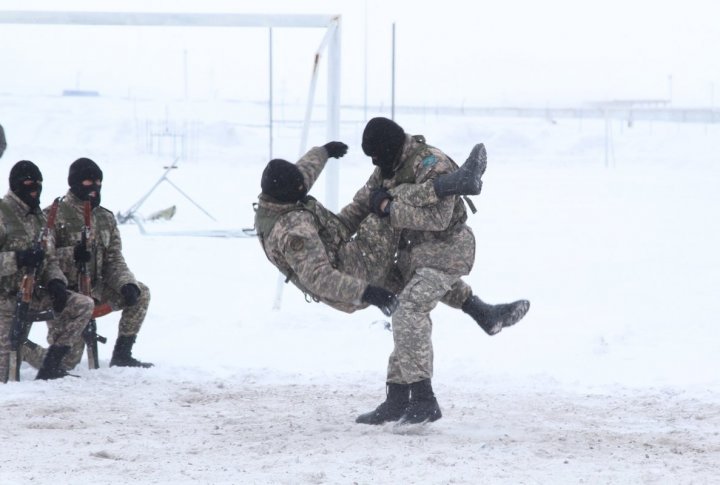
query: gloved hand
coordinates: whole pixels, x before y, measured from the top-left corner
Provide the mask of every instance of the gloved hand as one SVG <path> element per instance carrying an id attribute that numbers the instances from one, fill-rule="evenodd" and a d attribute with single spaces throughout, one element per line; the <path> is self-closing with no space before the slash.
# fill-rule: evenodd
<path id="1" fill-rule="evenodd" d="M 391 316 L 393 312 L 397 309 L 399 302 L 397 298 L 394 294 L 383 288 L 375 286 L 368 285 L 364 291 L 361 299 L 362 301 L 376 306 L 387 316 Z"/>
<path id="2" fill-rule="evenodd" d="M 337 141 L 331 141 L 324 145 L 329 157 L 332 158 L 339 158 L 343 156 L 347 153 L 348 149 L 347 145 L 341 142 Z"/>
<path id="3" fill-rule="evenodd" d="M 125 304 L 127 306 L 133 306 L 137 304 L 140 294 L 140 289 L 134 283 L 129 283 L 122 286 L 120 290 L 121 293 L 124 298 Z"/>
<path id="4" fill-rule="evenodd" d="M 58 279 L 52 279 L 47 284 L 47 288 L 53 303 L 53 309 L 55 313 L 59 314 L 65 309 L 68 297 L 67 290 L 67 285 L 62 281 Z"/>
<path id="5" fill-rule="evenodd" d="M 81 264 L 90 262 L 92 255 L 86 248 L 82 242 L 78 242 L 74 247 L 73 251 L 74 261 Z"/>
<path id="6" fill-rule="evenodd" d="M 369 209 L 372 213 L 376 214 L 380 217 L 385 217 L 389 215 L 389 203 L 392 199 L 392 197 L 385 188 L 376 188 L 371 191 L 369 198 Z M 384 211 L 381 207 L 383 200 L 388 200 L 388 204 L 385 206 Z"/>
<path id="7" fill-rule="evenodd" d="M 31 248 L 31 249 L 16 251 L 16 259 L 18 268 L 26 267 L 29 268 L 38 268 L 42 263 L 44 259 L 45 253 L 42 248 Z"/>

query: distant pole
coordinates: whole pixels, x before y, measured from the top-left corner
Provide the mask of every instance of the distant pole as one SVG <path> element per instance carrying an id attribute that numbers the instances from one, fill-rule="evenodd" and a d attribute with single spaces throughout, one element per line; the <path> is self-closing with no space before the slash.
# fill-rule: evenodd
<path id="1" fill-rule="evenodd" d="M 673 91 L 672 86 L 672 75 L 668 75 L 668 100 L 671 104 L 672 100 Z"/>
<path id="2" fill-rule="evenodd" d="M 188 56 L 187 49 L 184 49 L 183 54 L 183 74 L 184 94 L 184 98 L 186 102 L 188 99 Z"/>
<path id="3" fill-rule="evenodd" d="M 269 87 L 268 115 L 269 123 L 269 153 L 268 160 L 273 159 L 273 86 L 273 47 L 272 28 L 269 28 L 269 35 L 268 39 L 269 45 Z"/>
<path id="4" fill-rule="evenodd" d="M 367 30 L 368 32 L 367 0 L 365 0 L 364 25 L 364 122 L 367 122 L 368 118 L 368 39 Z"/>
<path id="5" fill-rule="evenodd" d="M 396 25 L 393 21 L 392 28 L 392 51 L 391 74 L 391 119 L 394 120 L 395 118 L 395 85 L 396 81 L 395 77 L 396 71 Z"/>

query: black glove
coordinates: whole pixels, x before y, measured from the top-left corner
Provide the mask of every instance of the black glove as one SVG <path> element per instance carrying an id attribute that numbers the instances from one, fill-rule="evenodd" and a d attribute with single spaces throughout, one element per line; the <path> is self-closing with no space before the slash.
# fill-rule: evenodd
<path id="1" fill-rule="evenodd" d="M 336 141 L 332 141 L 324 145 L 329 157 L 334 158 L 339 158 L 343 156 L 347 153 L 348 149 L 347 145 L 341 142 Z"/>
<path id="2" fill-rule="evenodd" d="M 129 283 L 122 286 L 120 290 L 121 293 L 124 298 L 125 304 L 127 306 L 133 306 L 137 304 L 140 294 L 140 289 L 135 284 Z"/>
<path id="3" fill-rule="evenodd" d="M 382 211 L 381 207 L 382 203 L 385 200 L 391 201 L 392 197 L 385 188 L 377 188 L 370 191 L 369 202 L 369 209 L 372 213 L 376 214 L 380 217 L 384 217 L 389 215 L 390 204 L 388 203 Z"/>
<path id="4" fill-rule="evenodd" d="M 68 297 L 67 290 L 67 285 L 62 281 L 58 279 L 53 279 L 47 283 L 47 288 L 53 303 L 53 309 L 55 313 L 59 314 L 65 309 Z"/>
<path id="5" fill-rule="evenodd" d="M 41 265 L 44 259 L 45 253 L 42 248 L 31 248 L 31 249 L 16 251 L 16 259 L 18 267 L 37 268 Z"/>
<path id="6" fill-rule="evenodd" d="M 74 247 L 73 251 L 74 261 L 81 264 L 91 262 L 92 254 L 87 250 L 85 246 L 82 242 L 78 242 Z"/>
<path id="7" fill-rule="evenodd" d="M 368 285 L 363 293 L 361 299 L 362 301 L 376 306 L 387 316 L 391 316 L 392 314 L 397 308 L 399 304 L 397 297 L 392 293 L 385 289 L 377 286 Z"/>

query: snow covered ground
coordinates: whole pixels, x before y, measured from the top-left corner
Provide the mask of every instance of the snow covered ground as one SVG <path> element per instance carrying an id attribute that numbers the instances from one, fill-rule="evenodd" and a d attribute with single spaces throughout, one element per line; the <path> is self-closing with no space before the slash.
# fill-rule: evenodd
<path id="1" fill-rule="evenodd" d="M 469 219 L 477 237 L 477 260 L 468 281 L 490 303 L 528 297 L 533 306 L 522 323 L 489 338 L 466 315 L 443 306 L 434 310 L 435 389 L 445 417 L 430 425 L 405 428 L 356 426 L 354 416 L 375 407 L 384 397 L 385 365 L 392 343 L 383 315 L 373 307 L 350 316 L 304 300 L 299 291 L 286 286 L 280 310 L 272 310 L 278 277 L 254 238 L 209 238 L 160 235 L 192 229 L 239 229 L 252 225 L 252 208 L 267 155 L 266 132 L 249 124 L 263 117 L 263 108 L 212 101 L 169 113 L 178 119 L 190 112 L 197 123 L 196 160 L 181 161 L 169 179 L 219 221 L 213 223 L 168 183 L 162 183 L 140 210 L 143 215 L 176 204 L 179 212 L 171 222 L 145 223 L 146 236 L 134 225 L 121 226 L 126 258 L 137 277 L 151 287 L 153 300 L 134 354 L 157 365 L 149 370 L 107 368 L 112 345 L 100 346 L 101 370 L 89 372 L 83 360 L 76 377 L 54 382 L 33 382 L 34 370 L 24 366 L 21 382 L 0 386 L 3 415 L 0 483 L 360 483 L 717 483 L 720 475 L 720 332 L 717 321 L 720 280 L 720 192 L 720 126 L 614 122 L 610 168 L 605 163 L 603 122 L 406 116 L 397 119 L 409 132 L 422 134 L 457 160 L 463 160 L 474 143 L 484 141 L 490 158 L 482 195 L 474 199 L 480 212 Z M 82 155 L 95 159 L 106 172 L 102 204 L 116 212 L 128 210 L 159 179 L 170 159 L 143 153 L 143 121 L 168 115 L 163 106 L 117 99 L 0 96 L 0 117 L 10 145 L 0 164 L 3 174 L 19 159 L 35 160 L 45 174 L 44 204 L 65 192 L 67 165 Z M 371 170 L 360 148 L 362 121 L 343 123 L 341 139 L 350 145 L 350 153 L 340 161 L 340 203 L 349 199 Z M 294 160 L 298 153 L 296 128 L 277 127 L 275 155 Z M 99 320 L 99 332 L 115 341 L 117 315 Z M 321 125 L 311 132 L 311 144 L 327 142 Z M 322 178 L 312 193 L 323 200 L 326 182 Z M 43 325 L 36 324 L 32 338 L 43 340 Z"/>

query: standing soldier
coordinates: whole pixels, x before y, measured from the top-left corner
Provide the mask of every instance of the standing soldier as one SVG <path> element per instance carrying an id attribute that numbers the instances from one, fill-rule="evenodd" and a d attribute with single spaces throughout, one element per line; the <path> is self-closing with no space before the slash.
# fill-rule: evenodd
<path id="1" fill-rule="evenodd" d="M 116 221 L 112 212 L 100 206 L 103 172 L 95 162 L 87 158 L 80 158 L 70 165 L 68 178 L 69 190 L 60 203 L 56 222 L 56 242 L 59 265 L 73 290 L 77 290 L 78 278 L 78 263 L 85 263 L 90 270 L 91 294 L 94 300 L 100 304 L 109 304 L 113 310 L 122 310 L 117 338 L 109 366 L 149 368 L 154 364 L 136 360 L 132 355 L 132 348 L 146 315 L 150 300 L 150 292 L 147 286 L 136 280 L 126 263 L 122 253 L 122 244 Z M 81 236 L 84 225 L 84 201 L 90 201 L 92 209 L 92 230 L 95 235 L 94 242 L 88 251 L 82 243 Z M 62 364 L 65 369 L 73 369 L 82 359 L 85 342 L 79 335 Z M 45 349 L 29 341 L 24 350 L 25 359 L 34 366 L 38 363 Z"/>
<path id="2" fill-rule="evenodd" d="M 519 321 L 529 309 L 529 302 L 522 300 L 503 306 L 488 305 L 472 294 L 470 287 L 459 279 L 469 273 L 474 263 L 475 241 L 472 231 L 465 223 L 467 216 L 463 201 L 454 190 L 458 166 L 441 151 L 426 144 L 423 136 L 410 136 L 394 121 L 384 118 L 374 118 L 369 121 L 363 133 L 362 149 L 376 167 L 368 182 L 355 194 L 353 201 L 337 215 L 352 231 L 371 213 L 388 218 L 393 227 L 402 230 L 398 255 L 398 265 L 405 285 L 399 296 L 399 306 L 392 318 L 394 349 L 389 358 L 386 400 L 374 410 L 359 416 L 356 421 L 365 424 L 379 424 L 389 421 L 416 423 L 439 420 L 442 415 L 431 385 L 433 372 L 432 325 L 429 313 L 441 300 L 470 314 L 490 334 Z M 417 199 L 417 184 L 434 188 L 425 192 L 422 199 Z M 484 157 L 484 147 L 477 146 L 483 153 L 474 155 Z"/>
<path id="3" fill-rule="evenodd" d="M 42 189 L 42 174 L 36 165 L 29 161 L 20 161 L 11 168 L 9 179 L 10 189 L 0 202 L 0 381 L 5 383 L 8 377 L 11 327 L 16 307 L 18 290 L 26 270 L 35 271 L 36 283 L 30 303 L 30 311 L 34 313 L 46 311 L 52 308 L 56 317 L 48 321 L 48 339 L 51 345 L 39 365 L 39 371 L 36 378 L 44 380 L 64 377 L 68 374 L 60 365 L 60 361 L 68 354 L 71 345 L 78 340 L 92 313 L 93 303 L 91 298 L 67 290 L 67 280 L 58 266 L 51 232 L 45 250 L 33 245 L 47 224 L 46 218 L 40 209 L 40 196 Z"/>

